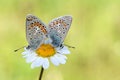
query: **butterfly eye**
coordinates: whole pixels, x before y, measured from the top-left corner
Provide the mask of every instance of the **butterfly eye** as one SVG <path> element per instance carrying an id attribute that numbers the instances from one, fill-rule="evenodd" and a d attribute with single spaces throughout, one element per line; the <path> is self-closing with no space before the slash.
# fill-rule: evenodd
<path id="1" fill-rule="evenodd" d="M 30 48 L 29 44 L 26 48 L 26 49 L 30 49 Z"/>
<path id="2" fill-rule="evenodd" d="M 60 48 L 63 48 L 64 47 L 62 43 L 60 46 Z"/>

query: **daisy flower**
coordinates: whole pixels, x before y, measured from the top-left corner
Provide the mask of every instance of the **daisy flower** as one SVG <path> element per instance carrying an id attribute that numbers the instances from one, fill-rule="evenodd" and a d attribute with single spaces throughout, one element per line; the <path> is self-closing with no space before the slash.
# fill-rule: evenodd
<path id="1" fill-rule="evenodd" d="M 26 50 L 22 53 L 23 57 L 24 58 L 25 58 L 27 63 L 32 63 L 31 66 L 31 68 L 40 67 L 41 66 L 45 69 L 47 69 L 49 66 L 50 65 L 49 62 L 50 61 L 56 66 L 60 65 L 61 64 L 65 64 L 66 62 L 67 56 L 66 58 L 65 54 L 69 54 L 70 52 L 66 46 L 61 47 L 63 48 L 59 47 L 56 48 L 54 47 L 50 44 L 42 44 L 38 49 L 34 50 L 29 49 L 25 48 L 24 50 Z"/>

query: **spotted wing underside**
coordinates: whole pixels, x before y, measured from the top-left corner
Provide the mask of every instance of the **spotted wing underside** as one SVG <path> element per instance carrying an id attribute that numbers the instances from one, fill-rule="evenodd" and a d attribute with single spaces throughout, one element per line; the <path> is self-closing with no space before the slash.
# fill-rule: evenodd
<path id="1" fill-rule="evenodd" d="M 51 21 L 48 25 L 49 29 L 49 36 L 51 37 L 53 46 L 57 47 L 61 45 L 62 44 L 64 40 L 71 25 L 72 21 L 72 17 L 70 16 L 63 16 L 56 18 Z"/>
<path id="2" fill-rule="evenodd" d="M 30 14 L 28 16 L 27 14 L 26 21 L 26 37 L 29 44 L 29 47 L 32 49 L 37 49 L 39 46 L 44 40 L 47 34 L 47 28 L 45 24 L 39 19 L 35 16 Z"/>

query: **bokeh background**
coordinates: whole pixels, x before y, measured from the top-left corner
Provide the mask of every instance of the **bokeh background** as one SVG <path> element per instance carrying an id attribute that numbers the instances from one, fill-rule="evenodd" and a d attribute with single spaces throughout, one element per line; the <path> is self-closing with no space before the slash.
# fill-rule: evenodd
<path id="1" fill-rule="evenodd" d="M 65 65 L 61 65 L 57 67 L 51 64 L 49 69 L 45 70 L 44 74 L 43 75 L 43 80 L 120 80 L 120 0 L 0 0 L 0 55 L 0 80 L 38 80 L 40 69 L 41 68 L 32 69 L 30 68 L 30 64 L 26 64 L 25 59 L 22 58 L 21 54 L 24 50 L 23 49 L 17 52 L 12 52 L 16 49 L 25 45 L 28 45 L 25 35 L 25 18 L 27 14 L 33 14 L 37 16 L 43 21 L 47 24 L 50 20 L 59 16 L 66 15 L 72 15 L 73 19 L 73 21 L 70 29 L 65 40 L 65 44 L 76 47 L 75 49 L 70 49 L 71 53 L 70 55 L 67 55 L 68 59 L 66 64 Z"/>

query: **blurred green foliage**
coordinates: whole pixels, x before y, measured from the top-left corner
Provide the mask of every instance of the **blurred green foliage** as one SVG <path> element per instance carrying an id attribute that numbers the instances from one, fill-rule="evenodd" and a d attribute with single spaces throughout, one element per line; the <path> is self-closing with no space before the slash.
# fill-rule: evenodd
<path id="1" fill-rule="evenodd" d="M 0 0 L 0 45 L 1 43 L 0 52 L 0 80 L 38 80 L 39 72 L 40 72 L 40 68 L 33 69 L 33 71 L 30 67 L 30 64 L 26 64 L 25 60 L 22 58 L 21 53 L 23 50 L 18 51 L 20 52 L 13 52 L 15 48 L 16 49 L 22 46 L 27 45 L 27 43 L 25 35 L 25 18 L 27 14 L 33 14 L 37 16 L 43 21 L 47 24 L 50 20 L 56 17 L 64 15 L 72 15 L 73 17 L 73 21 L 70 29 L 65 41 L 66 44 L 77 47 L 74 49 L 70 49 L 71 53 L 68 57 L 67 63 L 65 65 L 61 65 L 57 67 L 51 64 L 49 69 L 46 70 L 43 76 L 43 80 L 120 80 L 120 0 Z"/>

